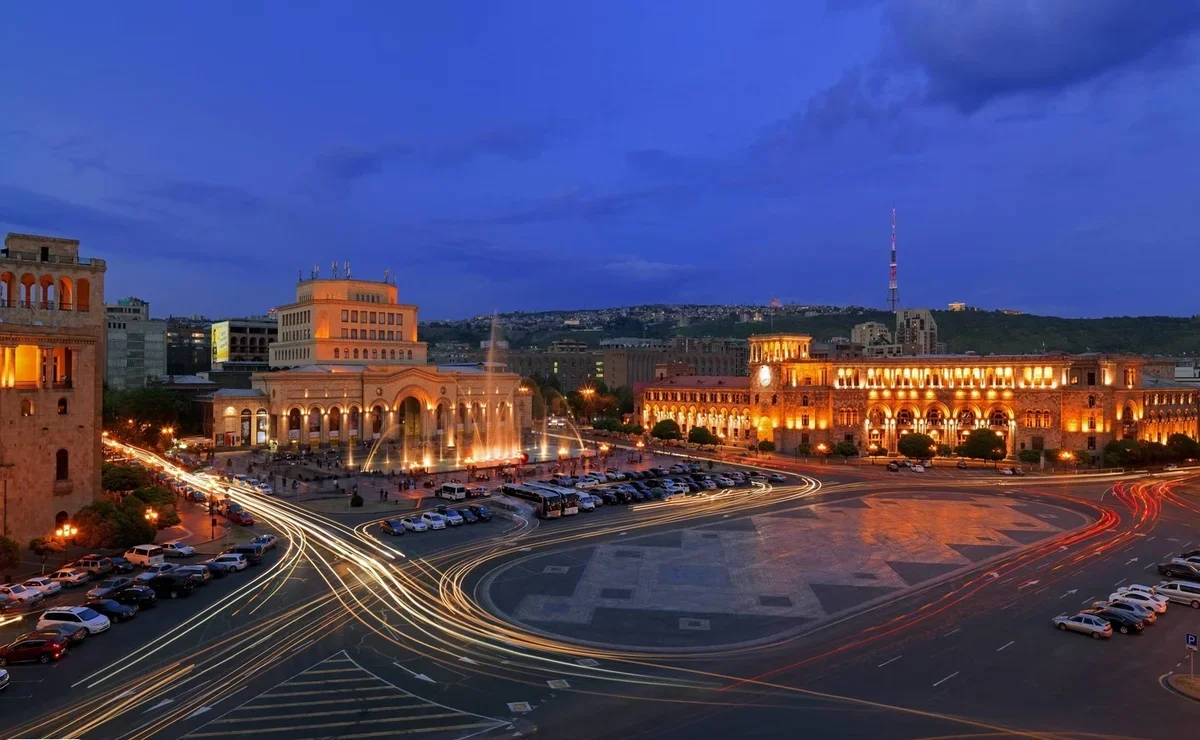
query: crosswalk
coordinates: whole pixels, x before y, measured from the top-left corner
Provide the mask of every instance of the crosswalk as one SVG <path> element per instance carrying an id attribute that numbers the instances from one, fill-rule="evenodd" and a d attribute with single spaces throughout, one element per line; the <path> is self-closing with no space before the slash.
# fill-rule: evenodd
<path id="1" fill-rule="evenodd" d="M 420 698 L 392 684 L 359 665 L 343 651 L 281 683 L 189 734 L 186 738 L 249 737 L 286 740 L 313 740 L 336 737 L 340 740 L 395 737 L 430 738 L 475 738 L 507 725 L 506 721 L 466 712 Z"/>

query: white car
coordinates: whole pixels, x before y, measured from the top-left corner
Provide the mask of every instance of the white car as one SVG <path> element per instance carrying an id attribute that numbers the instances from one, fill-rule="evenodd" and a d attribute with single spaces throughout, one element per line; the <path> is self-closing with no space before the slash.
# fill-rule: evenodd
<path id="1" fill-rule="evenodd" d="M 36 603 L 44 599 L 45 595 L 40 590 L 22 585 L 23 584 L 8 584 L 0 585 L 0 595 L 8 596 L 8 598 L 28 605 Z"/>
<path id="2" fill-rule="evenodd" d="M 706 479 L 701 481 L 699 485 L 704 489 L 709 490 L 717 489 L 717 485 L 712 479 Z"/>
<path id="3" fill-rule="evenodd" d="M 588 490 L 596 488 L 599 484 L 595 479 L 589 478 L 581 478 L 574 487 L 580 490 Z"/>
<path id="4" fill-rule="evenodd" d="M 430 529 L 435 530 L 446 529 L 446 521 L 440 514 L 428 512 L 426 512 L 421 515 L 421 519 Z"/>
<path id="5" fill-rule="evenodd" d="M 192 547 L 181 542 L 175 541 L 164 543 L 159 546 L 162 548 L 164 556 L 168 557 L 183 558 L 193 557 L 197 551 Z"/>
<path id="6" fill-rule="evenodd" d="M 448 509 L 446 513 L 443 515 L 450 526 L 458 526 L 464 523 L 463 517 L 456 511 L 452 509 Z"/>
<path id="7" fill-rule="evenodd" d="M 1188 605 L 1195 609 L 1200 609 L 1200 583 L 1179 580 L 1175 581 L 1163 582 L 1155 587 L 1158 594 L 1167 597 L 1169 601 Z"/>
<path id="8" fill-rule="evenodd" d="M 256 488 L 260 485 L 260 481 L 256 478 L 250 478 L 243 481 L 247 484 L 251 486 Z"/>
<path id="9" fill-rule="evenodd" d="M 1000 469 L 1001 474 L 1010 476 L 1015 474 L 1011 468 L 1006 467 Z"/>
<path id="10" fill-rule="evenodd" d="M 202 562 L 201 565 L 213 564 L 227 573 L 245 570 L 248 566 L 248 561 L 242 553 L 227 553 Z"/>
<path id="11" fill-rule="evenodd" d="M 1157 598 L 1167 604 L 1168 599 L 1164 596 L 1160 595 L 1154 587 L 1148 586 L 1141 584 L 1129 584 L 1118 589 L 1119 594 L 1130 591 L 1135 591 L 1148 594 Z"/>
<path id="12" fill-rule="evenodd" d="M 427 530 L 428 526 L 425 521 L 421 519 L 404 518 L 400 520 L 406 530 L 417 532 L 423 532 Z"/>
<path id="13" fill-rule="evenodd" d="M 87 571 L 76 568 L 65 568 L 50 575 L 49 578 L 65 587 L 74 587 L 88 582 L 90 575 Z"/>
<path id="14" fill-rule="evenodd" d="M 109 619 L 90 608 L 83 606 L 65 606 L 48 610 L 42 614 L 37 623 L 36 629 L 41 630 L 55 625 L 64 624 L 77 628 L 81 626 L 85 627 L 90 635 L 98 634 L 107 630 L 111 625 Z"/>
<path id="15" fill-rule="evenodd" d="M 1119 601 L 1131 603 L 1151 609 L 1157 613 L 1165 613 L 1167 607 L 1165 600 L 1160 601 L 1157 597 L 1137 591 L 1131 591 L 1120 590 L 1109 595 L 1109 600 L 1114 602 Z"/>
<path id="16" fill-rule="evenodd" d="M 48 596 L 59 593 L 62 589 L 62 584 L 52 580 L 48 577 L 42 576 L 27 579 L 22 585 L 39 591 Z"/>
<path id="17" fill-rule="evenodd" d="M 786 476 L 782 474 L 778 473 L 771 473 L 768 477 L 770 481 L 778 483 L 786 482 Z"/>
<path id="18" fill-rule="evenodd" d="M 272 486 L 265 483 L 261 483 L 257 488 L 264 494 L 268 495 L 272 495 L 274 491 Z"/>
<path id="19" fill-rule="evenodd" d="M 1165 471 L 1173 471 L 1178 470 L 1178 466 L 1175 464 L 1166 464 L 1163 469 Z"/>
<path id="20" fill-rule="evenodd" d="M 925 472 L 924 466 L 919 464 L 915 464 L 910 467 L 912 472 L 921 473 Z"/>
<path id="21" fill-rule="evenodd" d="M 584 495 L 579 497 L 578 504 L 578 508 L 582 511 L 593 511 L 596 507 L 595 499 L 590 495 Z"/>
<path id="22" fill-rule="evenodd" d="M 171 571 L 178 567 L 174 564 L 163 563 L 158 565 L 152 565 L 148 567 L 134 578 L 136 584 L 141 585 L 147 583 L 157 576 Z"/>

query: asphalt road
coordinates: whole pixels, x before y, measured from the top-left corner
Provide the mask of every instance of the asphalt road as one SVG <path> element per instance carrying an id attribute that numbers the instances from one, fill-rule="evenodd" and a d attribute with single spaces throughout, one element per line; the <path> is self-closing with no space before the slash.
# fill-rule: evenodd
<path id="1" fill-rule="evenodd" d="M 1200 612 L 1176 604 L 1143 634 L 1096 641 L 1052 629 L 1050 618 L 1106 596 L 1120 583 L 1159 581 L 1151 565 L 1199 538 L 1200 498 L 1189 482 L 1092 480 L 1002 479 L 981 470 L 924 477 L 857 468 L 845 471 L 830 472 L 769 491 L 750 489 L 657 505 L 611 507 L 548 523 L 505 512 L 489 523 L 387 538 L 365 516 L 322 517 L 247 493 L 244 503 L 283 541 L 263 566 L 212 583 L 188 599 L 165 603 L 87 642 L 57 666 L 12 666 L 14 683 L 0 698 L 5 726 L 25 737 L 147 738 L 508 737 L 537 725 L 539 738 L 659 738 L 820 736 L 908 738 L 1026 731 L 1157 738 L 1194 737 L 1200 705 L 1161 686 L 1161 675 L 1186 669 L 1183 633 L 1200 631 Z M 915 589 L 860 613 L 821 623 L 797 637 L 761 649 L 675 656 L 587 648 L 515 630 L 480 606 L 478 588 L 482 575 L 525 554 L 656 533 L 775 510 L 911 487 L 1040 500 L 1088 513 L 1096 524 L 988 561 L 979 568 Z"/>

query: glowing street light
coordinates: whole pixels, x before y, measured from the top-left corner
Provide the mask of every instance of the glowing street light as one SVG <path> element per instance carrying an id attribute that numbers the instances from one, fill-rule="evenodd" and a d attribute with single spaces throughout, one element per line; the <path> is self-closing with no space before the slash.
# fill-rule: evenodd
<path id="1" fill-rule="evenodd" d="M 151 508 L 148 508 L 144 515 L 145 519 L 156 526 L 159 518 L 159 514 Z"/>
<path id="2" fill-rule="evenodd" d="M 74 537 L 78 531 L 76 527 L 68 524 L 65 524 L 55 530 L 55 535 L 59 538 L 63 538 Z"/>

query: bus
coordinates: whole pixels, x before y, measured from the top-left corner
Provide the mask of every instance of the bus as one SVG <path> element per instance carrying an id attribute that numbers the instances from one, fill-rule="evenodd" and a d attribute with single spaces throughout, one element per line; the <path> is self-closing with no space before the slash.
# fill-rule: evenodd
<path id="1" fill-rule="evenodd" d="M 540 482 L 527 482 L 526 487 L 539 491 L 556 494 L 560 497 L 562 509 L 562 516 L 569 516 L 579 514 L 579 509 L 578 505 L 580 493 L 572 489 L 553 484 Z"/>
<path id="2" fill-rule="evenodd" d="M 544 519 L 557 518 L 561 517 L 562 513 L 561 497 L 557 493 L 549 491 L 536 489 L 528 486 L 507 483 L 502 486 L 502 492 L 512 497 L 524 500 L 533 504 L 537 516 Z"/>

